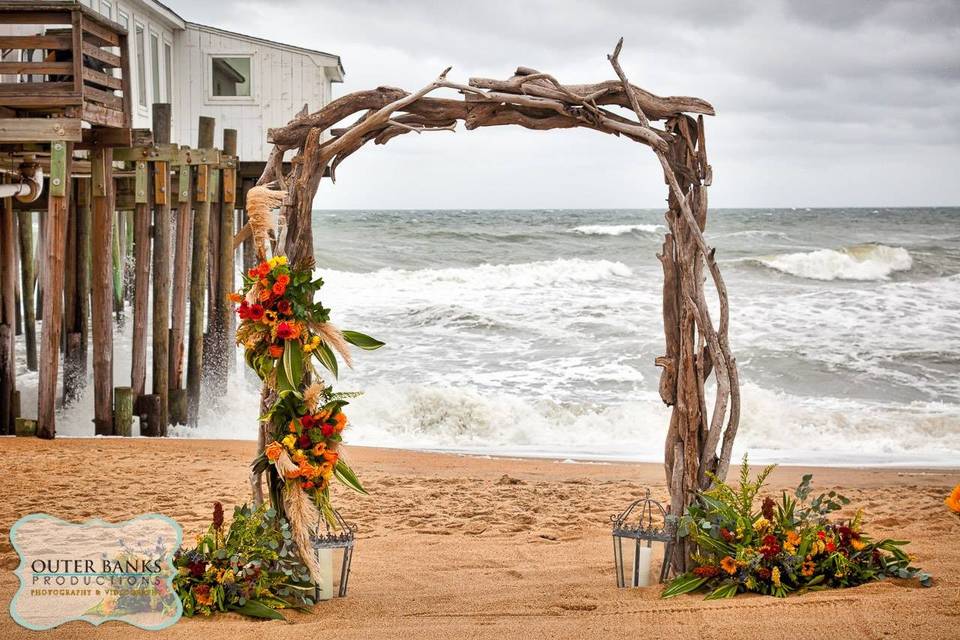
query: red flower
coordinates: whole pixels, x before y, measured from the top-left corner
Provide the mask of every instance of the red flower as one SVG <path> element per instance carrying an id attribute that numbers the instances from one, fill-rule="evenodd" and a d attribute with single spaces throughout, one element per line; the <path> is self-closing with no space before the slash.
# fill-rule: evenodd
<path id="1" fill-rule="evenodd" d="M 773 534 L 767 535 L 762 539 L 763 546 L 760 547 L 760 553 L 769 558 L 778 554 L 781 550 L 778 539 Z"/>
<path id="2" fill-rule="evenodd" d="M 725 541 L 730 542 L 735 538 L 735 535 L 726 528 L 724 527 L 720 529 L 720 535 Z"/>
<path id="3" fill-rule="evenodd" d="M 694 568 L 693 572 L 695 576 L 709 578 L 716 576 L 719 572 L 719 568 L 715 566 L 709 565 L 705 565 Z"/>
<path id="4" fill-rule="evenodd" d="M 278 359 L 283 355 L 284 351 L 284 347 L 280 345 L 269 345 L 268 352 L 271 358 Z"/>
<path id="5" fill-rule="evenodd" d="M 249 318 L 255 321 L 259 321 L 263 317 L 264 313 L 264 308 L 259 304 L 255 304 L 250 306 L 249 311 Z"/>
<path id="6" fill-rule="evenodd" d="M 831 540 L 826 543 L 825 547 L 827 551 L 832 553 L 836 551 L 836 544 Z"/>
<path id="7" fill-rule="evenodd" d="M 820 540 L 824 540 L 825 538 L 825 532 L 823 531 L 819 531 L 818 530 L 817 535 Z"/>
<path id="8" fill-rule="evenodd" d="M 286 288 L 287 287 L 279 282 L 275 282 L 272 288 L 273 295 L 282 296 L 285 292 Z"/>
<path id="9" fill-rule="evenodd" d="M 294 327 L 290 323 L 286 322 L 280 322 L 277 326 L 277 337 L 283 339 L 288 339 L 293 337 L 295 333 Z"/>
<path id="10" fill-rule="evenodd" d="M 772 574 L 771 570 L 765 567 L 760 567 L 756 569 L 756 573 L 759 578 L 766 580 L 770 578 Z"/>
<path id="11" fill-rule="evenodd" d="M 302 484 L 303 489 L 310 489 L 314 487 L 314 483 L 311 481 L 307 481 Z"/>
<path id="12" fill-rule="evenodd" d="M 277 310 L 281 313 L 285 315 L 291 315 L 291 306 L 289 301 L 284 299 L 278 301 L 277 306 Z"/>
<path id="13" fill-rule="evenodd" d="M 314 417 L 310 414 L 306 414 L 300 418 L 301 423 L 305 429 L 308 429 L 314 425 Z"/>
<path id="14" fill-rule="evenodd" d="M 236 310 L 237 313 L 241 320 L 249 319 L 249 310 L 250 308 L 247 302 L 244 300 Z"/>
<path id="15" fill-rule="evenodd" d="M 304 449 L 309 448 L 312 444 L 311 440 L 308 435 L 304 434 L 298 438 L 297 443 L 300 449 Z"/>
<path id="16" fill-rule="evenodd" d="M 270 265 L 266 262 L 262 262 L 257 266 L 257 271 L 260 276 L 266 276 L 270 271 Z"/>
<path id="17" fill-rule="evenodd" d="M 766 497 L 763 502 L 761 511 L 764 518 L 768 520 L 772 520 L 774 516 L 775 503 L 770 497 Z"/>
<path id="18" fill-rule="evenodd" d="M 259 274 L 257 268 L 253 268 L 249 269 L 247 273 L 250 278 L 258 278 Z"/>
<path id="19" fill-rule="evenodd" d="M 324 423 L 321 428 L 322 434 L 326 437 L 330 437 L 334 432 L 335 428 L 333 424 Z"/>

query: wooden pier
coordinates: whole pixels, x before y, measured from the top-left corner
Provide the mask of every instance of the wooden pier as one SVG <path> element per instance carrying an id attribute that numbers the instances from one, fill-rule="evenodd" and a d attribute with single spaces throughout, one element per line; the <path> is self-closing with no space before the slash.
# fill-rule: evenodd
<path id="1" fill-rule="evenodd" d="M 196 424 L 204 388 L 222 398 L 233 357 L 233 317 L 225 296 L 232 288 L 237 254 L 247 263 L 253 247 L 234 248 L 233 237 L 244 221 L 240 204 L 255 178 L 244 176 L 237 155 L 237 131 L 225 129 L 220 146 L 215 145 L 215 120 L 201 116 L 199 140 L 177 145 L 171 141 L 171 105 L 154 103 L 152 129 L 132 129 L 127 34 L 124 28 L 76 2 L 0 2 L 0 25 L 17 25 L 18 35 L 0 35 L 0 156 L 5 191 L 0 212 L 0 434 L 22 433 L 54 438 L 58 403 L 73 403 L 91 382 L 87 364 L 92 362 L 93 432 L 102 435 L 131 435 L 133 418 L 138 417 L 141 436 L 164 436 L 169 424 Z M 21 342 L 27 369 L 40 371 L 35 422 L 17 390 L 15 352 Z M 114 379 L 114 325 L 132 322 L 132 361 L 129 379 Z M 132 295 L 129 319 L 124 289 Z"/>

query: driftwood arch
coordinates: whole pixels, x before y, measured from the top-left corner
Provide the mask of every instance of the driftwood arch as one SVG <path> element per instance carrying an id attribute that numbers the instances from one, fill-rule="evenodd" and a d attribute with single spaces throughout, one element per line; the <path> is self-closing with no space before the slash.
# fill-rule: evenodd
<path id="1" fill-rule="evenodd" d="M 278 187 L 288 193 L 279 212 L 286 225 L 285 252 L 293 262 L 313 259 L 311 213 L 314 196 L 324 175 L 334 179 L 339 164 L 367 143 L 383 144 L 402 134 L 454 129 L 461 119 L 468 130 L 487 126 L 516 125 L 537 130 L 581 127 L 627 138 L 650 147 L 660 161 L 668 191 L 668 210 L 665 215 L 668 228 L 659 258 L 664 272 L 663 311 L 666 351 L 655 363 L 662 368 L 659 390 L 662 400 L 673 408 L 665 445 L 665 468 L 672 514 L 680 515 L 698 490 L 710 484 L 710 474 L 725 478 L 739 421 L 740 401 L 736 363 L 728 344 L 729 316 L 727 290 L 713 254 L 703 235 L 707 213 L 707 188 L 711 183 L 711 168 L 707 161 L 703 115 L 715 115 L 712 105 L 696 97 L 659 97 L 631 84 L 619 63 L 622 38 L 608 58 L 619 79 L 588 85 L 563 85 L 551 75 L 521 66 L 507 81 L 472 77 L 466 86 L 446 79 L 449 68 L 428 85 L 414 93 L 387 87 L 351 93 L 310 114 L 304 111 L 285 126 L 267 131 L 274 146 L 258 184 Z M 712 320 L 704 287 L 708 274 L 719 301 L 719 319 Z M 428 98 L 429 93 L 445 88 L 459 91 L 463 99 Z M 708 407 L 705 383 L 712 373 L 717 385 L 712 407 Z M 689 550 L 678 547 L 674 567 L 684 571 Z M 358 119 L 342 128 L 336 125 L 361 112 Z M 633 118 L 614 112 L 610 107 L 627 108 Z M 289 170 L 284 174 L 284 157 L 293 151 Z M 260 427 L 262 450 L 266 425 Z M 650 124 L 662 120 L 662 129 Z"/>

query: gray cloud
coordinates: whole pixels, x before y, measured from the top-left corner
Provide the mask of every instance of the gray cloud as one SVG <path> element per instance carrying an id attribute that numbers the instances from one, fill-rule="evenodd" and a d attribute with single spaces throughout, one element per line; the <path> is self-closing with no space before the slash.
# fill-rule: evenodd
<path id="1" fill-rule="evenodd" d="M 625 36 L 624 64 L 633 81 L 657 93 L 697 95 L 713 102 L 719 114 L 708 123 L 709 147 L 717 178 L 711 202 L 717 206 L 773 206 L 921 204 L 958 204 L 960 185 L 946 169 L 960 162 L 960 4 L 954 0 L 768 0 L 637 2 L 556 0 L 552 2 L 375 1 L 274 3 L 262 0 L 222 3 L 169 0 L 188 19 L 342 55 L 348 81 L 337 89 L 338 94 L 385 84 L 416 90 L 451 63 L 456 80 L 475 75 L 507 77 L 518 64 L 536 67 L 571 83 L 612 78 L 606 56 L 619 36 Z M 335 186 L 323 185 L 317 206 L 464 207 L 660 206 L 663 187 L 646 149 L 591 132 L 536 133 L 510 130 L 400 137 L 386 148 L 365 149 L 344 163 Z M 649 180 L 637 180 L 640 170 L 648 171 Z"/>

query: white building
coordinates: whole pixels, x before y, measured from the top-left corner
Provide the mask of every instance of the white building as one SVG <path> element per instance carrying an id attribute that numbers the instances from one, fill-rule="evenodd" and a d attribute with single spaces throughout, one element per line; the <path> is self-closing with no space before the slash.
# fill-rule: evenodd
<path id="1" fill-rule="evenodd" d="M 125 27 L 129 33 L 130 65 L 132 87 L 133 127 L 150 128 L 152 102 L 172 103 L 172 141 L 196 146 L 198 119 L 201 115 L 215 117 L 217 126 L 216 140 L 219 147 L 223 127 L 238 129 L 239 158 L 244 161 L 264 161 L 271 147 L 266 140 L 266 128 L 285 125 L 306 103 L 311 113 L 331 101 L 332 82 L 343 82 L 344 71 L 339 56 L 253 37 L 187 21 L 161 3 L 153 0 L 82 0 L 83 4 Z"/>

